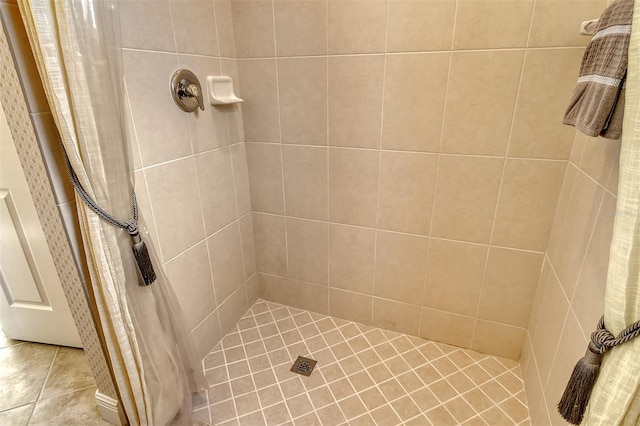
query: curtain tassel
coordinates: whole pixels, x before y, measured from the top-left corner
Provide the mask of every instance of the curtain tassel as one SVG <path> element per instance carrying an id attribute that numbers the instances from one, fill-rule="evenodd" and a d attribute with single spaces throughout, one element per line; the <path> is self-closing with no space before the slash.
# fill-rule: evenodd
<path id="1" fill-rule="evenodd" d="M 595 331 L 591 335 L 591 341 L 584 357 L 580 359 L 575 367 L 560 401 L 558 405 L 558 410 L 562 417 L 570 423 L 577 425 L 581 423 L 593 389 L 598 378 L 600 368 L 604 353 L 614 347 L 640 336 L 640 321 L 635 322 L 623 330 L 617 337 L 607 330 L 602 316 Z"/>
<path id="2" fill-rule="evenodd" d="M 156 279 L 156 274 L 154 270 L 148 250 L 137 229 L 135 232 L 130 234 L 132 241 L 132 249 L 138 269 L 139 274 L 145 286 L 153 283 Z"/>
<path id="3" fill-rule="evenodd" d="M 591 341 L 584 357 L 580 359 L 574 368 L 565 390 L 558 405 L 558 411 L 565 420 L 572 424 L 577 425 L 581 423 L 586 407 L 599 374 L 603 354 L 599 352 L 597 346 Z"/>

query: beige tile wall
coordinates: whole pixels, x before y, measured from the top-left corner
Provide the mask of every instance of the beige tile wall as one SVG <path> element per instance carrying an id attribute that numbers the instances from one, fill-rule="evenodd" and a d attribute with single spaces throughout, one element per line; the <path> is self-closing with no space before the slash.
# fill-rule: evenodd
<path id="1" fill-rule="evenodd" d="M 230 75 L 237 78 L 231 6 L 228 0 L 176 1 L 133 1 L 121 1 L 123 57 L 131 121 L 130 132 L 134 141 L 133 159 L 137 191 L 142 213 L 196 341 L 200 354 L 204 357 L 257 298 L 258 293 L 248 170 L 241 111 L 238 107 L 214 107 L 207 104 L 204 111 L 188 114 L 181 111 L 175 106 L 168 90 L 171 75 L 178 67 L 186 67 L 195 73 L 204 86 L 207 75 Z"/>
<path id="2" fill-rule="evenodd" d="M 607 2 L 603 0 L 555 1 L 509 0 L 231 0 L 243 111 L 260 291 L 263 298 L 511 358 L 518 360 L 575 131 L 560 122 L 572 91 L 586 39 L 578 35 L 579 22 L 599 16 Z M 593 158 L 591 168 L 598 169 L 598 158 Z"/>
<path id="3" fill-rule="evenodd" d="M 561 192 L 542 271 L 533 302 L 532 313 L 528 322 L 521 361 L 531 416 L 533 425 L 565 424 L 558 414 L 555 408 L 576 362 L 585 352 L 590 335 L 603 312 L 609 253 L 616 207 L 616 197 L 620 141 L 586 137 L 577 132 Z"/>

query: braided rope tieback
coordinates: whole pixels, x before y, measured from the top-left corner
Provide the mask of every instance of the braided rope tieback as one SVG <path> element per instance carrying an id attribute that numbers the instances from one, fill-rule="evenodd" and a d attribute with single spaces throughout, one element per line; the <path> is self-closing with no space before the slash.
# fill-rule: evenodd
<path id="1" fill-rule="evenodd" d="M 141 285 L 150 285 L 157 279 L 148 250 L 140 235 L 138 225 L 138 219 L 139 215 L 137 201 L 135 193 L 132 188 L 131 197 L 133 217 L 126 222 L 119 221 L 99 206 L 89 195 L 84 189 L 71 165 L 70 161 L 66 152 L 63 148 L 68 173 L 74 188 L 77 193 L 87 206 L 103 220 L 112 225 L 127 231 L 132 241 L 132 251 L 135 258 Z"/>
<path id="2" fill-rule="evenodd" d="M 603 356 L 609 349 L 622 344 L 640 335 L 640 321 L 634 323 L 625 329 L 616 337 L 606 329 L 603 316 L 598 323 L 596 330 L 591 335 L 591 339 L 584 357 L 578 361 L 569 380 L 558 406 L 558 410 L 562 417 L 570 423 L 577 425 L 581 423 L 594 386 L 597 380 Z"/>

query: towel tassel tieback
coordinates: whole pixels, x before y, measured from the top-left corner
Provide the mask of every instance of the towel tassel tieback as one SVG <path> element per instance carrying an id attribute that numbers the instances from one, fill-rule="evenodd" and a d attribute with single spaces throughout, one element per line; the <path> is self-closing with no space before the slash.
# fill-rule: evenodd
<path id="1" fill-rule="evenodd" d="M 574 369 L 558 405 L 558 411 L 565 420 L 572 424 L 577 425 L 581 423 L 585 410 L 598 377 L 603 356 L 605 352 L 640 335 L 640 321 L 634 323 L 621 332 L 618 337 L 613 336 L 604 326 L 604 315 L 598 323 L 597 328 L 592 334 L 585 356 L 579 360 Z"/>
<path id="2" fill-rule="evenodd" d="M 74 188 L 80 197 L 90 209 L 102 219 L 112 225 L 127 231 L 132 241 L 132 250 L 136 263 L 140 279 L 140 284 L 145 286 L 154 283 L 157 277 L 147 248 L 140 235 L 138 225 L 138 207 L 135 193 L 132 188 L 131 198 L 133 210 L 133 218 L 126 222 L 119 221 L 102 209 L 89 195 L 82 186 L 75 172 L 72 167 L 66 152 L 63 147 L 68 173 Z"/>

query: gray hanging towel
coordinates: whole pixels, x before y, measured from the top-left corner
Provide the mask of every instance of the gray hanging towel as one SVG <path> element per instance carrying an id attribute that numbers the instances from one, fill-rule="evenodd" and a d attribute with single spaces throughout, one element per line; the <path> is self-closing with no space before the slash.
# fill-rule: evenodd
<path id="1" fill-rule="evenodd" d="M 586 135 L 594 137 L 599 135 L 611 139 L 621 138 L 624 107 L 624 91 L 629 41 L 633 14 L 633 0 L 617 0 L 604 11 L 597 24 L 596 31 L 583 56 L 578 81 L 562 123 L 574 126 Z"/>

